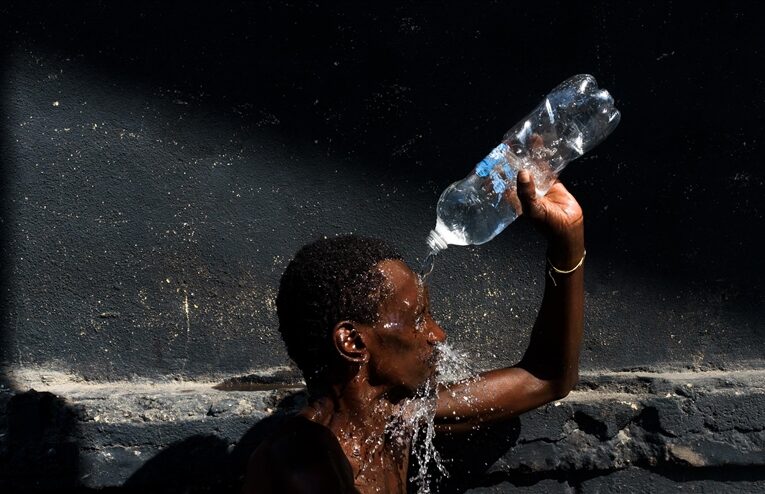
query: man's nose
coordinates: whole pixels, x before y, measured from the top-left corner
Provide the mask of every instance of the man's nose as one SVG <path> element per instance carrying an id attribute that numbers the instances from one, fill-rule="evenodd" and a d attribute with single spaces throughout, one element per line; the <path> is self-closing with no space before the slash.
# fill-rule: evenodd
<path id="1" fill-rule="evenodd" d="M 446 337 L 445 331 L 437 323 L 433 323 L 429 329 L 428 334 L 428 342 L 433 344 L 438 343 L 445 341 Z"/>

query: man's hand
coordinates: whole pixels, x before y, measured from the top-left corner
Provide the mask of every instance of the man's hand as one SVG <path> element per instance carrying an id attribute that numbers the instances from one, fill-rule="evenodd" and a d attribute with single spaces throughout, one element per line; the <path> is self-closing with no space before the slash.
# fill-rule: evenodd
<path id="1" fill-rule="evenodd" d="M 518 175 L 518 193 L 522 206 L 522 212 L 534 222 L 544 236 L 550 241 L 565 239 L 583 226 L 583 214 L 581 208 L 576 200 L 559 181 L 556 181 L 544 196 L 538 196 L 532 176 L 527 170 L 521 170 Z"/>
<path id="2" fill-rule="evenodd" d="M 545 236 L 549 243 L 549 254 L 551 262 L 564 269 L 575 265 L 582 257 L 584 248 L 583 239 L 583 215 L 582 210 L 577 201 L 560 182 L 556 181 L 544 196 L 538 196 L 532 176 L 527 170 L 521 170 L 518 175 L 517 191 L 521 202 L 523 215 L 529 217 L 541 233 Z"/>

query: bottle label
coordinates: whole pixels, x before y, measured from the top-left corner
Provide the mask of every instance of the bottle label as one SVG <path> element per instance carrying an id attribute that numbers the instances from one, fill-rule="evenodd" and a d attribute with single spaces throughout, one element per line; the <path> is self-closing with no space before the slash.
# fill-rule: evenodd
<path id="1" fill-rule="evenodd" d="M 475 173 L 482 178 L 490 178 L 497 203 L 493 205 L 497 207 L 509 185 L 515 181 L 516 171 L 510 165 L 507 159 L 507 155 L 510 151 L 509 145 L 502 143 L 490 152 L 475 168 Z"/>
<path id="2" fill-rule="evenodd" d="M 490 175 L 492 182 L 492 187 L 495 194 L 497 198 L 497 203 L 493 205 L 496 207 L 501 199 L 502 195 L 505 191 L 507 189 L 507 185 L 498 171 L 491 171 Z"/>
<path id="3" fill-rule="evenodd" d="M 498 165 L 507 164 L 505 154 L 510 149 L 505 143 L 501 143 L 496 147 L 480 162 L 476 166 L 475 171 L 478 176 L 485 177 L 489 176 L 493 169 Z"/>

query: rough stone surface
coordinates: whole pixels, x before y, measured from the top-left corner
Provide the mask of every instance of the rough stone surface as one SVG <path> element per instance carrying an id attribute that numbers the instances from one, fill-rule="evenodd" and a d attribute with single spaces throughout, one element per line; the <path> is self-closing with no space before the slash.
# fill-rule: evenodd
<path id="1" fill-rule="evenodd" d="M 463 437 L 440 437 L 438 444 L 451 475 L 433 486 L 437 492 L 504 492 L 512 488 L 522 492 L 611 492 L 620 488 L 630 492 L 660 492 L 687 489 L 691 492 L 754 492 L 765 487 L 765 430 L 760 418 L 765 411 L 765 370 L 730 372 L 638 373 L 585 373 L 579 388 L 567 397 L 513 421 Z M 11 488 L 21 485 L 33 474 L 40 489 L 57 485 L 85 488 L 119 487 L 125 489 L 190 487 L 191 492 L 234 491 L 249 453 L 283 416 L 303 404 L 302 391 L 293 387 L 244 391 L 215 389 L 215 383 L 189 382 L 128 382 L 93 384 L 67 382 L 65 375 L 46 375 L 47 383 L 38 380 L 35 391 L 16 393 L 7 390 L 2 394 L 8 433 L 2 442 L 2 466 L 7 469 L 1 485 Z M 291 375 L 279 370 L 261 376 L 260 380 L 268 380 L 268 375 Z M 43 459 L 49 468 L 34 467 Z"/>

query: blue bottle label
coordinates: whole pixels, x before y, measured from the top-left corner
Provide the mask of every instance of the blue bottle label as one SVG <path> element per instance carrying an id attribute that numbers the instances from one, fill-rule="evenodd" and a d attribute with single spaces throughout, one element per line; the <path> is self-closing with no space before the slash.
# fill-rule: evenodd
<path id="1" fill-rule="evenodd" d="M 504 193 L 507 188 L 507 185 L 503 179 L 503 178 L 499 172 L 495 170 L 490 173 L 490 178 L 491 176 L 493 190 L 496 195 L 500 196 Z"/>
<path id="2" fill-rule="evenodd" d="M 505 157 L 505 154 L 509 149 L 507 145 L 502 143 L 496 147 L 480 162 L 476 165 L 475 172 L 478 176 L 487 177 L 497 165 L 504 165 L 503 168 L 508 167 Z"/>

